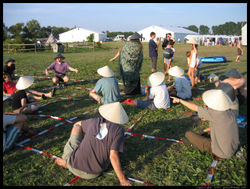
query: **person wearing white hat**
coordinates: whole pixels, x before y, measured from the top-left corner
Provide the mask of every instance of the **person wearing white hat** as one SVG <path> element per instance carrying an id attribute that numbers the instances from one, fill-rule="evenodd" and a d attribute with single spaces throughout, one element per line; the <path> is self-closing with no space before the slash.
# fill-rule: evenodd
<path id="1" fill-rule="evenodd" d="M 66 83 L 68 82 L 70 78 L 66 75 L 67 70 L 74 71 L 76 73 L 78 73 L 78 69 L 72 68 L 67 62 L 63 61 L 65 58 L 62 54 L 58 53 L 54 58 L 55 62 L 54 62 L 49 66 L 45 69 L 45 73 L 48 77 L 49 75 L 49 74 L 48 70 L 51 69 L 55 71 L 55 75 L 52 79 L 53 83 L 57 85 L 57 89 L 58 88 L 60 87 L 60 82 L 62 82 L 62 87 L 64 88 Z"/>
<path id="2" fill-rule="evenodd" d="M 114 103 L 106 104 L 99 107 L 100 117 L 92 118 L 75 123 L 72 129 L 70 137 L 64 148 L 62 158 L 57 158 L 55 161 L 56 164 L 65 168 L 66 168 L 75 175 L 80 177 L 84 179 L 93 179 L 99 176 L 102 172 L 106 170 L 111 162 L 112 165 L 121 185 L 126 186 L 131 186 L 130 182 L 124 174 L 122 170 L 119 158 L 119 152 L 124 152 L 124 129 L 121 125 L 128 123 L 129 120 L 127 115 L 119 101 Z"/>
<path id="3" fill-rule="evenodd" d="M 155 72 L 150 75 L 148 81 L 148 85 L 151 86 L 148 93 L 147 94 L 146 100 L 135 100 L 127 99 L 125 102 L 126 104 L 135 105 L 138 107 L 142 108 L 159 109 L 163 109 L 168 110 L 166 109 L 170 108 L 170 102 L 168 90 L 166 85 L 164 81 L 165 77 L 164 73 L 160 72 Z"/>
<path id="4" fill-rule="evenodd" d="M 197 60 L 198 48 L 198 44 L 197 40 L 193 37 L 187 37 L 189 38 L 185 38 L 187 39 L 187 43 L 191 44 L 192 49 L 191 50 L 189 58 L 188 56 L 189 60 L 189 66 L 188 75 L 191 81 L 191 87 L 193 88 L 195 85 L 195 70 L 197 70 Z"/>
<path id="5" fill-rule="evenodd" d="M 33 83 L 34 81 L 33 77 L 29 76 L 24 76 L 26 77 L 20 77 L 16 85 L 16 89 L 18 89 L 13 93 L 12 97 L 13 99 L 12 104 L 12 108 L 14 113 L 31 113 L 39 109 L 39 105 L 35 102 L 30 103 L 26 93 L 25 90 L 29 88 Z"/>
<path id="6" fill-rule="evenodd" d="M 211 138 L 204 137 L 197 134 L 192 131 L 188 131 L 185 133 L 185 137 L 189 142 L 200 150 L 207 152 L 221 158 L 227 159 L 232 157 L 237 151 L 240 143 L 239 140 L 239 133 L 236 118 L 237 112 L 231 109 L 233 103 L 228 95 L 220 89 L 213 89 L 207 91 L 203 93 L 202 97 L 204 102 L 208 107 L 202 107 L 186 101 L 175 97 L 170 97 L 173 98 L 173 103 L 180 103 L 192 110 L 198 112 L 198 116 L 201 118 L 204 118 L 209 121 L 210 134 Z"/>
<path id="7" fill-rule="evenodd" d="M 102 76 L 103 76 L 103 78 L 99 79 L 96 84 L 94 88 L 90 91 L 89 96 L 95 100 L 99 103 L 106 104 L 119 101 L 121 99 L 120 95 L 120 91 L 117 79 L 114 76 L 114 74 L 112 70 L 107 65 L 103 67 L 102 67 L 97 70 L 97 73 Z M 102 93 L 102 97 L 96 93 L 98 93 L 100 92 Z"/>
<path id="8" fill-rule="evenodd" d="M 6 96 L 4 97 L 3 98 L 3 152 L 5 152 L 11 150 L 14 146 L 14 145 L 22 131 L 23 131 L 29 134 L 30 135 L 35 135 L 36 133 L 33 129 L 29 128 L 27 124 L 27 118 L 25 115 L 21 114 L 15 115 L 16 114 L 10 115 L 9 116 L 10 113 L 5 112 L 5 106 L 6 101 L 11 97 Z"/>
<path id="9" fill-rule="evenodd" d="M 184 75 L 184 71 L 181 67 L 177 66 L 175 66 L 171 68 L 170 67 L 169 74 L 170 75 L 174 77 L 174 81 L 173 85 L 167 87 L 170 91 L 170 96 L 176 96 L 183 99 L 188 99 L 192 97 L 192 94 L 191 87 L 188 80 L 187 79 Z"/>
<path id="10" fill-rule="evenodd" d="M 234 68 L 233 68 L 224 73 L 224 74 L 227 78 L 221 81 L 219 81 L 215 82 L 215 86 L 217 86 L 221 83 L 227 83 L 231 85 L 234 89 L 236 93 L 237 98 L 238 98 L 239 103 L 240 107 L 243 103 L 244 105 L 245 100 L 247 97 L 247 85 L 246 81 L 242 76 L 238 70 Z"/>

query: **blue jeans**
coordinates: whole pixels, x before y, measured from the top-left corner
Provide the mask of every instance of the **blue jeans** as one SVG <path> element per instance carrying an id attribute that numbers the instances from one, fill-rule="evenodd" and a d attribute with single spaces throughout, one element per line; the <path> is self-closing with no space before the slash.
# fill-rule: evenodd
<path id="1" fill-rule="evenodd" d="M 142 100 L 138 99 L 140 100 L 135 100 L 134 102 L 134 106 L 135 104 L 137 107 L 144 108 L 148 108 L 154 110 L 152 109 L 157 109 L 153 102 L 154 101 L 148 100 L 150 101 L 144 100 Z"/>

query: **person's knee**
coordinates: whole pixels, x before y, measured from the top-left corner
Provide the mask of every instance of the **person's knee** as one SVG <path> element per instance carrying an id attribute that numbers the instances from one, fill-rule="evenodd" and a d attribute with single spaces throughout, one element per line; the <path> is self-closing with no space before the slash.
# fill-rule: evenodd
<path id="1" fill-rule="evenodd" d="M 65 83 L 69 81 L 69 77 L 68 76 L 64 76 L 63 79 Z"/>
<path id="2" fill-rule="evenodd" d="M 185 134 L 185 138 L 187 138 L 189 140 L 191 137 L 193 133 L 192 131 L 187 131 Z"/>
<path id="3" fill-rule="evenodd" d="M 53 83 L 58 83 L 58 78 L 57 77 L 53 77 L 52 79 Z"/>

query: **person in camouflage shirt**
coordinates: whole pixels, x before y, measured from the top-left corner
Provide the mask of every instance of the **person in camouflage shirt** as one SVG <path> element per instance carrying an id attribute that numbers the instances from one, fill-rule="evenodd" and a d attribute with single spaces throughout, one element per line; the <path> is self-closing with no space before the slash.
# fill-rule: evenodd
<path id="1" fill-rule="evenodd" d="M 139 40 L 141 37 L 138 33 L 134 33 L 130 38 L 130 41 L 126 42 L 124 46 L 121 51 L 119 61 L 119 73 L 124 85 L 124 91 L 126 95 L 130 95 L 141 94 L 140 77 L 140 72 L 143 60 L 143 56 L 142 45 Z"/>

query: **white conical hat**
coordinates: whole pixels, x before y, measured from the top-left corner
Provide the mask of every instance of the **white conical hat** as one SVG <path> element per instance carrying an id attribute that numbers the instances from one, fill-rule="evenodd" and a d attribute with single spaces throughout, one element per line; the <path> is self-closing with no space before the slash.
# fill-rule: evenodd
<path id="1" fill-rule="evenodd" d="M 154 87 L 159 85 L 164 81 L 165 77 L 164 73 L 160 72 L 154 72 L 156 73 L 152 73 L 149 77 L 148 82 L 149 86 L 150 86 Z"/>
<path id="2" fill-rule="evenodd" d="M 222 90 L 218 89 L 212 89 L 203 93 L 202 97 L 204 102 L 209 108 L 219 111 L 223 111 L 227 110 L 231 108 L 233 104 L 230 98 Z"/>
<path id="3" fill-rule="evenodd" d="M 110 77 L 114 76 L 114 75 L 113 71 L 109 68 L 110 67 L 106 65 L 106 66 L 103 67 L 98 69 L 97 72 L 98 74 L 104 77 Z"/>
<path id="4" fill-rule="evenodd" d="M 189 36 L 184 39 L 187 39 L 187 43 L 192 44 L 198 44 L 198 41 L 195 37 Z"/>
<path id="5" fill-rule="evenodd" d="M 169 74 L 170 75 L 175 77 L 179 77 L 183 75 L 184 75 L 184 71 L 181 67 L 177 66 L 173 66 L 175 67 L 171 67 L 168 72 Z"/>
<path id="6" fill-rule="evenodd" d="M 16 85 L 16 87 L 18 90 L 22 90 L 26 89 L 32 85 L 34 81 L 34 78 L 30 76 L 22 76 L 24 77 L 20 77 Z"/>
<path id="7" fill-rule="evenodd" d="M 124 109 L 120 103 L 121 102 L 114 102 L 116 103 L 105 104 L 99 107 L 99 113 L 100 113 L 102 117 L 111 122 L 119 124 L 124 124 L 128 123 L 129 119 L 127 115 L 127 114 Z"/>

